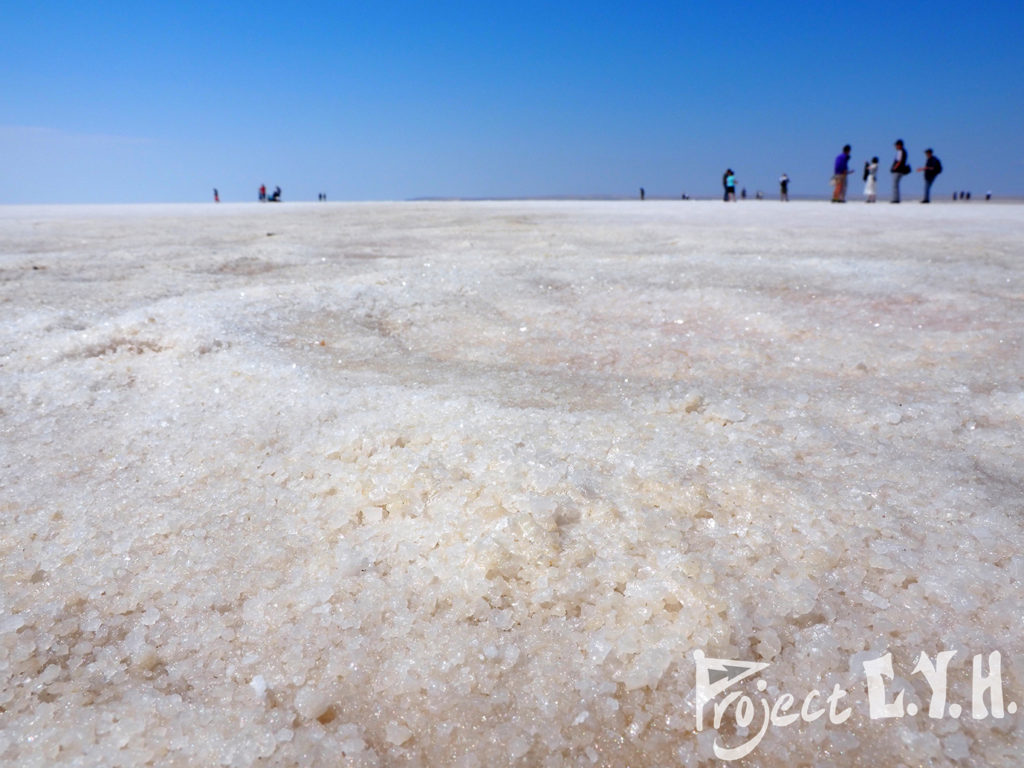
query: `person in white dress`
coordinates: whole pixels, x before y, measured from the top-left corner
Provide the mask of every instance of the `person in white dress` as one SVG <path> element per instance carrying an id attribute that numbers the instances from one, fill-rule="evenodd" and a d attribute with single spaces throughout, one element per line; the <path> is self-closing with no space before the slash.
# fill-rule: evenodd
<path id="1" fill-rule="evenodd" d="M 872 203 L 876 202 L 877 188 L 877 173 L 879 162 L 878 157 L 873 157 L 870 163 L 866 164 L 865 171 L 865 186 L 864 193 L 866 198 L 866 202 Z"/>

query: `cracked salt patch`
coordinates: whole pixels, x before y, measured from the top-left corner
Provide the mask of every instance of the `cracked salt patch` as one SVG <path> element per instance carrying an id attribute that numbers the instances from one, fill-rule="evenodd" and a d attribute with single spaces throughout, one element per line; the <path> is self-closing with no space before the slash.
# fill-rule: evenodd
<path id="1" fill-rule="evenodd" d="M 735 722 L 696 732 L 694 654 L 767 663 L 768 694 L 848 688 L 852 718 L 770 729 L 754 756 L 758 765 L 939 764 L 1016 765 L 1022 717 L 870 720 L 860 662 L 891 651 L 907 698 L 927 708 L 928 684 L 910 673 L 920 653 L 957 649 L 948 700 L 971 706 L 971 655 L 1000 651 L 1006 701 L 1021 702 L 1021 432 L 1024 398 L 1019 309 L 1024 293 L 1024 208 L 1009 206 L 909 209 L 764 203 L 739 206 L 568 202 L 13 209 L 0 210 L 0 265 L 5 323 L 0 328 L 0 480 L 5 524 L 0 542 L 0 759 L 9 764 L 410 765 L 690 765 L 713 761 L 713 743 L 749 738 Z"/>

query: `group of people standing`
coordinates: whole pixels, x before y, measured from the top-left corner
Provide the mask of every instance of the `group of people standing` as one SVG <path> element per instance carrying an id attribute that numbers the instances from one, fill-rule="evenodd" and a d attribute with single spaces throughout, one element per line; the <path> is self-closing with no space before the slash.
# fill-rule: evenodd
<path id="1" fill-rule="evenodd" d="M 832 179 L 833 192 L 832 203 L 846 203 L 847 179 L 852 172 L 849 165 L 851 146 L 845 145 L 841 153 L 836 157 Z M 908 161 L 908 152 L 902 139 L 898 139 L 894 145 L 896 152 L 890 168 L 892 180 L 892 203 L 900 203 L 900 183 L 903 177 L 911 173 L 912 169 Z M 924 196 L 921 203 L 929 203 L 931 188 L 935 179 L 942 171 L 942 164 L 931 148 L 925 150 L 926 159 L 924 165 L 916 169 L 924 174 Z M 865 183 L 864 194 L 867 202 L 872 203 L 877 201 L 877 176 L 879 165 L 879 159 L 876 155 L 871 161 L 865 162 L 863 177 Z"/>
<path id="2" fill-rule="evenodd" d="M 280 202 L 282 193 L 280 186 L 276 187 L 273 193 L 268 198 L 267 190 L 265 185 L 261 185 L 259 189 L 259 194 L 258 198 L 260 202 L 265 202 L 269 201 L 274 202 Z"/>

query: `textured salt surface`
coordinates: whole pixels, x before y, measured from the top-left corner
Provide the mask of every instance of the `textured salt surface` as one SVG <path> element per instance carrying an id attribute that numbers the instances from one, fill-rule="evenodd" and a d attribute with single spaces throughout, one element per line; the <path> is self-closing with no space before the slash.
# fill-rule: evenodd
<path id="1" fill-rule="evenodd" d="M 695 730 L 695 650 L 716 658 L 766 662 L 767 692 L 739 684 L 757 702 L 843 687 L 852 716 L 770 728 L 749 761 L 757 765 L 1019 765 L 1023 713 L 971 718 L 971 657 L 1000 651 L 1005 702 L 1024 703 L 1022 600 L 1024 207 L 714 203 L 480 203 L 0 209 L 0 504 L 0 761 L 9 765 L 251 765 L 654 766 L 712 764 L 714 743 L 738 745 L 761 725 L 738 728 L 734 706 L 718 729 Z M 914 663 L 952 649 L 947 699 L 964 707 L 962 718 L 871 720 L 861 661 L 891 652 L 897 679 L 887 684 L 925 711 L 930 689 Z"/>

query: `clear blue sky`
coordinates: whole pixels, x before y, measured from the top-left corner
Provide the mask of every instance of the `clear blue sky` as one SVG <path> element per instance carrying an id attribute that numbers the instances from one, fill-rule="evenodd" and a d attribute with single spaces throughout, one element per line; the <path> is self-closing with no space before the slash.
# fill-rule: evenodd
<path id="1" fill-rule="evenodd" d="M 651 196 L 718 195 L 723 171 L 731 165 L 741 186 L 775 195 L 779 173 L 788 172 L 795 193 L 826 195 L 832 160 L 844 143 L 852 143 L 854 168 L 876 154 L 887 168 L 895 138 L 904 137 L 916 165 L 931 145 L 947 169 L 934 190 L 938 198 L 958 189 L 1024 195 L 1024 2 L 855 2 L 842 9 L 826 3 L 569 1 L 467 2 L 288 2 L 81 2 L 7 3 L 1 17 L 0 203 L 201 201 L 217 186 L 224 201 L 254 200 L 259 183 L 282 186 L 286 199 L 403 199 L 426 196 L 634 195 L 642 185 Z"/>

